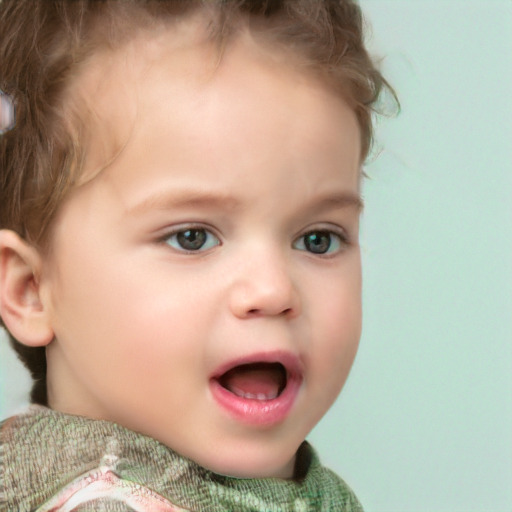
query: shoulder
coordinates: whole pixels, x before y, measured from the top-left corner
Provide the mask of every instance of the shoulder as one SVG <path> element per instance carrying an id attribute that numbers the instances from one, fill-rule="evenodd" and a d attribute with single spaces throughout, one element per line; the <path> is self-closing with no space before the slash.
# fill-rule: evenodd
<path id="1" fill-rule="evenodd" d="M 33 481 L 37 479 L 41 471 L 35 469 L 39 459 L 44 459 L 41 455 L 37 453 L 37 448 L 43 445 L 42 432 L 39 426 L 41 414 L 45 414 L 45 408 L 38 406 L 30 406 L 27 411 L 15 416 L 6 419 L 0 422 L 0 511 L 13 510 L 30 510 L 28 503 L 33 495 L 37 501 L 37 490 L 34 494 Z"/>
<path id="2" fill-rule="evenodd" d="M 339 506 L 340 508 L 333 507 L 332 510 L 341 510 L 345 512 L 363 512 L 363 508 L 355 493 L 349 485 L 339 476 L 327 468 L 324 468 L 324 478 L 331 489 L 336 489 L 336 491 L 331 493 L 333 496 L 333 503 Z"/>
<path id="3" fill-rule="evenodd" d="M 356 495 L 349 485 L 339 476 L 334 472 L 321 464 L 317 454 L 311 446 L 307 443 L 306 447 L 309 451 L 311 459 L 307 476 L 304 481 L 316 495 L 320 505 L 319 509 L 324 510 L 344 512 L 363 512 L 363 508 Z"/>

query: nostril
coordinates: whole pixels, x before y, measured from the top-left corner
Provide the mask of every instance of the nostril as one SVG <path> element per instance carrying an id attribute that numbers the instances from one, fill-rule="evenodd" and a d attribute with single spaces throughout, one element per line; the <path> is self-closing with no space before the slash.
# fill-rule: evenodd
<path id="1" fill-rule="evenodd" d="M 263 311 L 260 309 L 254 308 L 247 311 L 247 315 L 253 316 L 257 316 L 258 315 L 263 314 Z M 292 312 L 292 308 L 286 308 L 279 313 L 277 314 L 284 315 L 288 315 Z"/>
<path id="2" fill-rule="evenodd" d="M 264 310 L 256 308 L 254 308 L 247 311 L 247 315 L 250 316 L 255 316 L 262 315 L 264 314 Z M 284 309 L 276 314 L 280 315 L 287 316 L 291 314 L 293 310 L 293 308 L 288 308 Z"/>

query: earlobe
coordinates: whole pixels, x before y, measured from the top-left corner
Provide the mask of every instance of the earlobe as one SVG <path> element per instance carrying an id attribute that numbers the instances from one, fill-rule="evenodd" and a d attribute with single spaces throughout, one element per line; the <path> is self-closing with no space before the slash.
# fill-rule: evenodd
<path id="1" fill-rule="evenodd" d="M 0 230 L 0 315 L 4 324 L 12 335 L 21 343 L 28 346 L 42 346 L 47 345 L 53 340 L 53 332 L 40 295 L 39 274 L 41 267 L 41 258 L 39 252 L 15 233 L 9 230 Z"/>

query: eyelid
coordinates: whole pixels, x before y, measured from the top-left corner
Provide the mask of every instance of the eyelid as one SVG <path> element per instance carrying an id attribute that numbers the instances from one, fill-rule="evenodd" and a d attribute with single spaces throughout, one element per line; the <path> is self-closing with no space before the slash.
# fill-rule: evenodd
<path id="1" fill-rule="evenodd" d="M 350 236 L 344 228 L 340 226 L 329 224 L 330 225 L 323 224 L 310 226 L 303 230 L 301 234 L 295 238 L 292 245 L 294 249 L 300 250 L 316 257 L 325 258 L 332 258 L 342 253 L 352 244 L 352 240 Z M 333 235 L 339 239 L 340 248 L 332 252 L 320 253 L 315 253 L 306 249 L 299 249 L 295 245 L 307 235 L 316 232 L 324 232 Z"/>
<path id="2" fill-rule="evenodd" d="M 340 238 L 349 242 L 351 238 L 349 234 L 347 229 L 337 224 L 325 223 L 316 223 L 318 224 L 313 224 L 301 230 L 299 234 L 295 238 L 295 240 L 309 233 L 316 232 L 329 232 L 339 236 Z"/>
<path id="3" fill-rule="evenodd" d="M 163 230 L 157 241 L 162 244 L 166 244 L 177 253 L 186 254 L 200 254 L 205 253 L 214 248 L 223 244 L 220 234 L 218 234 L 217 230 L 211 226 L 200 222 L 187 222 L 179 225 L 174 225 Z M 202 249 L 197 250 L 177 249 L 173 247 L 167 242 L 171 237 L 188 230 L 195 230 L 203 230 L 216 238 L 218 242 L 217 244 L 210 248 L 201 250 Z"/>

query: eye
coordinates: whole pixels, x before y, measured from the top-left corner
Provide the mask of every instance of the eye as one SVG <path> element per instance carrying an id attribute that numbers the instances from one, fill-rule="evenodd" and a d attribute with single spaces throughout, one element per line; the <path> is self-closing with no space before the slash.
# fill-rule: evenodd
<path id="1" fill-rule="evenodd" d="M 190 227 L 170 234 L 165 238 L 165 242 L 173 248 L 179 251 L 186 252 L 201 252 L 212 248 L 220 244 L 220 240 L 207 229 L 196 227 Z"/>
<path id="2" fill-rule="evenodd" d="M 293 247 L 298 250 L 306 251 L 311 253 L 320 255 L 333 254 L 341 251 L 344 245 L 347 245 L 346 237 L 328 230 L 314 230 L 303 235 L 294 242 Z"/>

